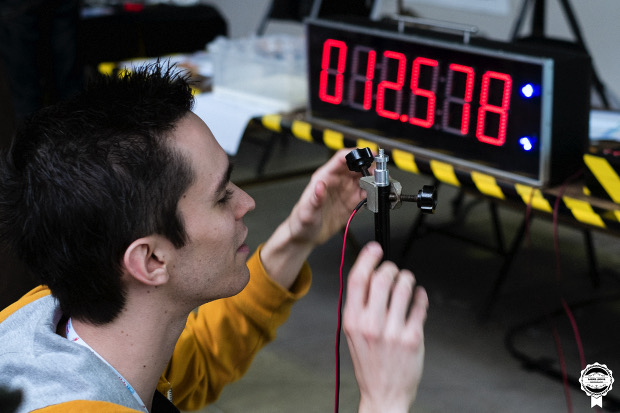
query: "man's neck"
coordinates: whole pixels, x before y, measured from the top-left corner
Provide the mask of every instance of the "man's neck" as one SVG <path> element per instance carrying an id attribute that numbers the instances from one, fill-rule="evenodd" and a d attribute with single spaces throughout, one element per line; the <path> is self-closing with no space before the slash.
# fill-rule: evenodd
<path id="1" fill-rule="evenodd" d="M 171 317 L 164 311 L 146 312 L 144 307 L 137 310 L 135 305 L 128 304 L 120 315 L 113 321 L 104 325 L 95 325 L 72 319 L 73 328 L 80 338 L 102 357 L 126 379 L 136 391 L 150 412 L 152 400 L 159 379 L 171 357 L 175 346 L 186 322 L 186 316 Z"/>

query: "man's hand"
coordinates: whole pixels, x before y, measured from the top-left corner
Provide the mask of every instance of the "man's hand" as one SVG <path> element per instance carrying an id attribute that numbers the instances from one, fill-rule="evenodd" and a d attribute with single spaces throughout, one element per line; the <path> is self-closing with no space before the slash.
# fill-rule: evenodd
<path id="1" fill-rule="evenodd" d="M 290 214 L 263 246 L 260 253 L 261 260 L 267 272 L 271 278 L 285 288 L 290 288 L 294 282 L 303 264 L 315 247 L 325 242 L 346 224 L 348 218 L 355 207 L 366 195 L 359 185 L 361 174 L 349 171 L 347 166 L 345 156 L 348 150 L 340 150 L 330 160 L 316 171 Z"/>
<path id="2" fill-rule="evenodd" d="M 423 288 L 415 286 L 415 278 L 409 270 L 399 270 L 392 262 L 384 262 L 377 268 L 382 256 L 381 248 L 377 242 L 370 242 L 360 253 L 349 275 L 347 296 L 343 316 L 343 328 L 346 335 L 361 395 L 359 412 L 374 412 L 403 413 L 408 411 L 415 398 L 423 367 L 424 351 L 424 339 L 423 326 L 428 305 L 427 294 Z"/>
<path id="3" fill-rule="evenodd" d="M 346 164 L 345 156 L 351 149 L 344 149 L 339 151 L 324 165 L 315 172 L 286 222 L 289 228 L 292 241 L 306 243 L 316 246 L 325 242 L 346 224 L 348 218 L 357 204 L 366 196 L 365 191 L 360 188 L 359 183 L 361 174 L 349 170 Z"/>

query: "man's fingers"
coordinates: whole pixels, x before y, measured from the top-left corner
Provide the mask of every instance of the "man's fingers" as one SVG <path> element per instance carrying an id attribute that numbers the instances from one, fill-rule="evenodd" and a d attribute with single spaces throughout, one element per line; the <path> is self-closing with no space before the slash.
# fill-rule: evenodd
<path id="1" fill-rule="evenodd" d="M 370 282 L 370 278 L 381 259 L 383 254 L 381 247 L 377 242 L 372 241 L 365 246 L 359 254 L 349 274 L 347 292 L 347 305 L 356 311 L 364 307 L 367 301 Z"/>
<path id="2" fill-rule="evenodd" d="M 418 286 L 414 291 L 413 304 L 409 316 L 408 323 L 419 324 L 423 324 L 426 319 L 427 315 L 427 311 L 429 304 L 428 296 L 426 290 L 422 287 Z"/>
<path id="3" fill-rule="evenodd" d="M 341 149 L 335 154 L 321 167 L 316 171 L 321 175 L 325 174 L 328 176 L 334 174 L 336 174 L 340 171 L 348 170 L 346 163 L 346 154 L 349 152 L 345 149 Z"/>
<path id="4" fill-rule="evenodd" d="M 402 270 L 399 274 L 394 286 L 391 292 L 391 296 L 389 308 L 388 322 L 388 328 L 400 329 L 404 325 L 412 302 L 412 297 L 414 293 L 415 279 L 412 273 L 407 270 Z"/>
<path id="5" fill-rule="evenodd" d="M 326 196 L 327 188 L 326 183 L 321 180 L 316 182 L 314 187 L 312 201 L 311 201 L 314 208 L 317 209 L 321 207 L 323 203 Z"/>
<path id="6" fill-rule="evenodd" d="M 371 314 L 382 314 L 381 319 L 385 319 L 385 315 L 390 301 L 394 285 L 398 278 L 399 270 L 397 266 L 392 262 L 386 261 L 381 264 L 376 270 L 370 282 L 370 290 L 367 305 Z"/>

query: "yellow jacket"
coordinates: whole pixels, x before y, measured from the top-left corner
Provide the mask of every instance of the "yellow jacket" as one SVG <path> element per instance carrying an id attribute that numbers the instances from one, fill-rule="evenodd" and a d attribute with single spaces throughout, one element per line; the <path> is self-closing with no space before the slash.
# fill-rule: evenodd
<path id="1" fill-rule="evenodd" d="M 305 263 L 292 289 L 286 291 L 269 277 L 261 263 L 258 250 L 249 258 L 250 281 L 244 290 L 236 296 L 219 300 L 203 305 L 188 317 L 187 324 L 178 341 L 171 359 L 160 379 L 157 389 L 164 395 L 171 396 L 176 407 L 183 410 L 194 410 L 216 400 L 225 385 L 238 379 L 247 371 L 256 352 L 275 337 L 277 328 L 288 318 L 292 304 L 308 291 L 311 281 L 311 270 Z M 39 341 L 48 339 L 64 346 L 67 344 L 56 339 L 54 326 L 48 323 L 43 332 L 36 330 L 41 327 L 24 327 L 25 331 L 16 333 L 25 323 L 19 317 L 30 316 L 38 302 L 44 300 L 55 303 L 51 311 L 58 311 L 57 303 L 50 299 L 50 290 L 44 286 L 36 288 L 0 313 L 0 384 L 11 389 L 18 388 L 24 392 L 22 409 L 49 413 L 60 412 L 136 412 L 128 407 L 124 407 L 112 396 L 100 395 L 94 400 L 89 400 L 69 390 L 60 395 L 57 388 L 49 401 L 41 389 L 45 389 L 45 381 L 37 383 L 38 370 L 46 357 L 36 354 L 47 343 L 32 343 L 35 336 Z M 78 368 L 74 371 L 63 369 L 54 373 L 63 378 L 84 374 Z M 21 360 L 38 360 L 28 368 L 19 365 Z M 89 385 L 96 388 L 100 383 L 94 382 Z M 49 375 L 50 366 L 45 366 L 48 370 L 42 373 Z M 6 341 L 6 337 L 11 337 L 11 344 Z M 60 318 L 57 313 L 52 319 Z M 70 362 L 62 366 L 71 366 Z M 61 356 L 66 357 L 65 350 Z"/>

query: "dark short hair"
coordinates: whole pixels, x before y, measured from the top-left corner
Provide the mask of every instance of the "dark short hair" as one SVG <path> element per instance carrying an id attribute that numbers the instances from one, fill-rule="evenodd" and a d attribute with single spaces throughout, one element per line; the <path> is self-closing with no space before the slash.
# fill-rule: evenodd
<path id="1" fill-rule="evenodd" d="M 94 80 L 77 96 L 39 111 L 22 125 L 10 149 L 0 160 L 0 235 L 52 292 L 58 300 L 65 315 L 99 324 L 111 322 L 124 307 L 125 291 L 121 282 L 123 256 L 127 247 L 138 238 L 154 234 L 165 235 L 178 249 L 185 244 L 187 237 L 182 218 L 177 209 L 178 201 L 194 179 L 189 160 L 172 146 L 170 137 L 179 121 L 190 112 L 193 104 L 192 91 L 187 76 L 172 65 L 158 62 L 138 68 L 119 76 L 101 76 Z"/>

